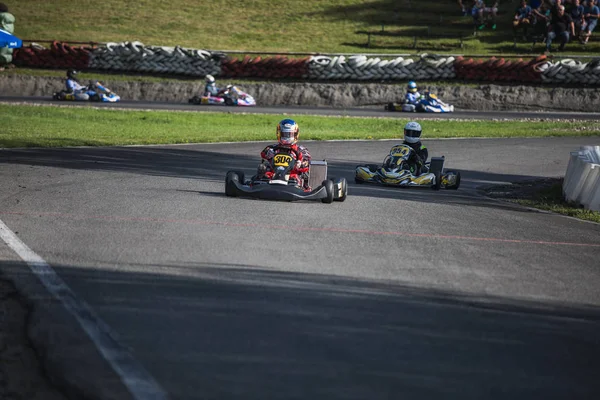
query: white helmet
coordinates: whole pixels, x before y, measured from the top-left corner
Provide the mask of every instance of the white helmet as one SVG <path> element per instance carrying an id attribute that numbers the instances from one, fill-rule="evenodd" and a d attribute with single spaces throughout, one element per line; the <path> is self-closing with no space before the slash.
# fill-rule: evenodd
<path id="1" fill-rule="evenodd" d="M 404 140 L 408 143 L 416 143 L 420 141 L 422 130 L 421 126 L 418 122 L 411 121 L 406 124 L 404 128 Z"/>
<path id="2" fill-rule="evenodd" d="M 207 81 L 205 82 L 211 84 L 215 82 L 215 78 L 211 75 L 206 75 L 205 81 Z"/>

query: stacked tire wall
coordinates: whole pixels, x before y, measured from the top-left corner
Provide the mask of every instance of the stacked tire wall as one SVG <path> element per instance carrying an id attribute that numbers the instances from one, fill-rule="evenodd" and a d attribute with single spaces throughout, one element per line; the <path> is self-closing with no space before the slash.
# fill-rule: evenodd
<path id="1" fill-rule="evenodd" d="M 235 78 L 296 79 L 322 81 L 364 81 L 449 80 L 493 82 L 566 84 L 575 83 L 593 86 L 600 84 L 600 59 L 585 63 L 569 59 L 553 62 L 542 56 L 528 60 L 499 58 L 477 59 L 458 57 L 447 57 L 425 54 L 411 58 L 400 57 L 388 59 L 363 55 L 345 56 L 316 56 L 297 58 L 281 56 L 231 57 L 222 53 L 177 47 L 147 46 L 140 42 L 107 43 L 102 45 L 73 46 L 55 41 L 48 48 L 33 44 L 15 51 L 14 64 L 23 67 L 67 69 L 66 68 L 102 70 L 114 72 L 147 73 L 200 77 L 210 74 L 218 77 Z"/>

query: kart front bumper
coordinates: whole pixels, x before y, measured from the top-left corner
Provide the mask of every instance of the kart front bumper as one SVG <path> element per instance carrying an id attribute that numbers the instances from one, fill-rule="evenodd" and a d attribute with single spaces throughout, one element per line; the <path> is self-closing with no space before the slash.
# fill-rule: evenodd
<path id="1" fill-rule="evenodd" d="M 300 200 L 321 200 L 327 198 L 327 192 L 324 186 L 322 185 L 311 191 L 305 191 L 294 185 L 286 185 L 263 183 L 252 185 L 242 184 L 236 181 L 232 181 L 233 186 L 235 189 L 235 195 L 241 197 L 249 197 L 268 200 L 297 201 Z"/>

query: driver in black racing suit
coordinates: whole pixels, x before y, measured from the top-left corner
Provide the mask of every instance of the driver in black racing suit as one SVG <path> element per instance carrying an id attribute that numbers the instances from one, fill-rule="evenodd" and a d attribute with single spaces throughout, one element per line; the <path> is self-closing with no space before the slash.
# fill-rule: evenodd
<path id="1" fill-rule="evenodd" d="M 416 176 L 420 175 L 428 156 L 428 149 L 422 144 L 420 140 L 422 132 L 421 124 L 411 121 L 404 126 L 404 140 L 402 144 L 409 146 L 414 150 L 415 157 L 409 161 L 411 164 L 411 173 Z"/>

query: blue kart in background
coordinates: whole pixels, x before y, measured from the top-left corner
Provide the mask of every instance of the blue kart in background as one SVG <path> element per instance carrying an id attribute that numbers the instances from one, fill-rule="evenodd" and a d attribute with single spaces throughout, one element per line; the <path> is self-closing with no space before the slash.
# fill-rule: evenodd
<path id="1" fill-rule="evenodd" d="M 437 95 L 425 92 L 419 99 L 416 105 L 407 103 L 388 103 L 385 107 L 386 110 L 391 111 L 414 112 L 443 113 L 449 113 L 454 112 L 454 106 L 446 103 L 440 100 Z"/>

